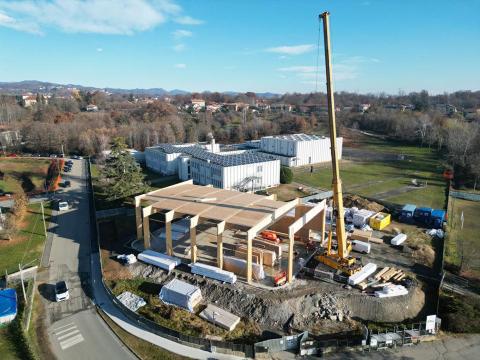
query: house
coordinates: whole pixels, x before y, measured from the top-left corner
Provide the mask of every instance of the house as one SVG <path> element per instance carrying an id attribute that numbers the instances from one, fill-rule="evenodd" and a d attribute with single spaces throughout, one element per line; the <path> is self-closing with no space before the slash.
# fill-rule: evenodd
<path id="1" fill-rule="evenodd" d="M 97 106 L 93 104 L 90 104 L 86 106 L 86 111 L 89 112 L 97 112 L 99 110 Z"/>

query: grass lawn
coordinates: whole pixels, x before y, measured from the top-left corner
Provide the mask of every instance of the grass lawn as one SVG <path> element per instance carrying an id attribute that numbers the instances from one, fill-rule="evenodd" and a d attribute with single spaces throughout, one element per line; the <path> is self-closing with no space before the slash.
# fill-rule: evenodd
<path id="1" fill-rule="evenodd" d="M 446 261 L 455 265 L 460 265 L 462 252 L 464 255 L 464 261 L 467 261 L 466 266 L 480 275 L 480 223 L 478 220 L 480 217 L 480 202 L 477 202 L 454 198 L 450 198 L 449 221 L 449 230 L 446 252 Z M 461 227 L 461 215 L 463 211 L 464 219 L 463 230 Z"/>
<path id="2" fill-rule="evenodd" d="M 45 238 L 40 203 L 30 205 L 26 216 L 20 229 L 14 239 L 10 241 L 1 240 L 0 245 L 0 270 L 3 275 L 6 269 L 8 273 L 18 271 L 18 263 L 29 264 L 32 266 L 39 264 L 43 251 Z M 45 219 L 47 226 L 51 216 L 51 210 L 50 203 L 44 203 L 45 211 Z"/>
<path id="3" fill-rule="evenodd" d="M 252 342 L 258 341 L 261 333 L 255 323 L 242 319 L 241 321 L 233 331 L 229 332 L 213 325 L 197 316 L 204 308 L 197 308 L 194 313 L 172 306 L 166 305 L 159 299 L 160 285 L 141 278 L 125 280 L 113 280 L 109 281 L 109 285 L 112 289 L 113 293 L 117 296 L 125 291 L 129 291 L 142 297 L 148 304 L 138 310 L 138 313 L 148 319 L 168 328 L 173 329 L 187 335 L 201 337 L 208 335 L 222 336 L 226 341 Z"/>
<path id="4" fill-rule="evenodd" d="M 100 315 L 107 324 L 115 333 L 127 347 L 133 351 L 140 359 L 145 360 L 173 360 L 190 359 L 185 357 L 172 353 L 162 348 L 136 337 L 137 336 L 132 335 L 121 328 L 106 315 L 100 310 L 99 311 Z"/>
<path id="5" fill-rule="evenodd" d="M 4 179 L 0 181 L 0 191 L 15 193 L 19 188 L 23 187 L 24 191 L 28 192 L 36 190 L 43 190 L 43 183 L 45 179 L 50 161 L 45 159 L 27 158 L 0 158 L 0 168 L 4 175 Z"/>
<path id="6" fill-rule="evenodd" d="M 406 160 L 384 161 L 360 161 L 342 160 L 340 165 L 341 177 L 344 191 L 368 197 L 377 197 L 392 202 L 402 204 L 411 202 L 420 206 L 428 206 L 436 208 L 442 208 L 444 204 L 444 191 L 445 183 L 442 177 L 443 168 L 436 151 L 428 148 L 396 143 L 374 138 L 363 139 L 361 143 L 355 144 L 359 148 L 378 153 L 406 155 Z M 303 184 L 323 189 L 331 189 L 332 173 L 330 164 L 323 164 L 314 168 L 314 172 L 310 174 L 310 167 L 294 169 L 294 181 Z M 408 188 L 413 178 L 422 183 L 427 182 L 427 187 L 421 188 Z M 402 188 L 409 191 L 399 193 L 387 193 Z"/>

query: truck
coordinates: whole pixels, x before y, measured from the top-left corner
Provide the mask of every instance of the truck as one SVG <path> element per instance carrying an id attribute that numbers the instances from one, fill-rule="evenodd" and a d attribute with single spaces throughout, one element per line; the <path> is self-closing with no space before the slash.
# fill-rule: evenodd
<path id="1" fill-rule="evenodd" d="M 400 213 L 399 220 L 402 222 L 408 223 L 412 223 L 414 220 L 414 213 L 416 209 L 416 205 L 410 204 L 405 204 Z"/>
<path id="2" fill-rule="evenodd" d="M 416 208 L 414 212 L 414 220 L 418 223 L 426 226 L 430 225 L 432 216 L 433 209 L 432 208 L 424 207 L 419 207 L 421 208 Z"/>
<path id="3" fill-rule="evenodd" d="M 443 224 L 446 219 L 446 211 L 444 210 L 436 209 L 432 211 L 431 218 L 431 224 L 434 229 L 441 229 L 443 226 Z"/>

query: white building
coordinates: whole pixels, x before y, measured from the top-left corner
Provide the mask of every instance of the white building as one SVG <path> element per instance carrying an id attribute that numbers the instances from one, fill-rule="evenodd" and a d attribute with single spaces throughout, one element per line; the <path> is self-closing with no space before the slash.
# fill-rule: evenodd
<path id="1" fill-rule="evenodd" d="M 213 141 L 209 144 L 184 144 L 180 145 L 164 144 L 147 148 L 145 152 L 146 166 L 153 171 L 168 175 L 178 174 L 181 180 L 193 179 L 196 184 L 209 185 L 224 189 L 235 189 L 245 191 L 263 189 L 278 185 L 280 181 L 280 161 L 276 159 L 271 159 L 264 155 L 257 152 L 244 150 L 227 152 L 220 152 L 218 144 Z"/>
<path id="2" fill-rule="evenodd" d="M 331 161 L 330 138 L 314 135 L 296 134 L 290 135 L 282 135 L 262 137 L 259 146 L 259 151 L 264 154 L 273 159 L 279 159 L 282 165 L 293 167 L 308 165 Z M 338 158 L 342 159 L 342 150 L 343 138 L 337 137 L 337 144 Z"/>

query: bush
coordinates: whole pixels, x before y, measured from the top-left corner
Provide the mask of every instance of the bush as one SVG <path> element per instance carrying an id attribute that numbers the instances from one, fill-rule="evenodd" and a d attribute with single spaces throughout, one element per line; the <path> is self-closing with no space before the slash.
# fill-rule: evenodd
<path id="1" fill-rule="evenodd" d="M 439 315 L 442 319 L 442 328 L 448 331 L 459 333 L 480 333 L 480 300 L 471 296 L 461 296 L 453 293 L 443 292 L 440 298 L 440 313 Z"/>
<path id="2" fill-rule="evenodd" d="M 280 173 L 280 183 L 283 184 L 289 184 L 292 182 L 293 178 L 293 173 L 290 168 L 285 166 L 281 166 Z"/>

